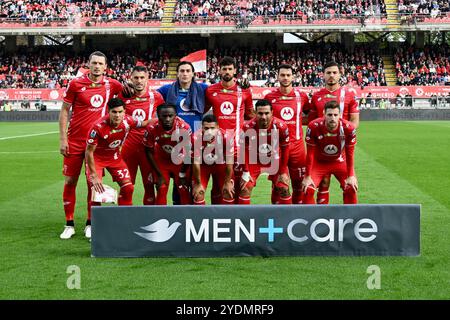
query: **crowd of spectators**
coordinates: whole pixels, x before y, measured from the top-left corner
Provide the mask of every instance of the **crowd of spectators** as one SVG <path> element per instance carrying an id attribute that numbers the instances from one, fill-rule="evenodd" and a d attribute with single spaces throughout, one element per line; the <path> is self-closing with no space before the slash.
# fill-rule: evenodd
<path id="1" fill-rule="evenodd" d="M 293 0 L 266 0 L 248 1 L 226 0 L 179 0 L 176 5 L 173 20 L 174 22 L 195 23 L 200 20 L 204 22 L 211 21 L 218 21 L 222 16 L 226 20 L 236 20 L 240 21 L 245 19 L 250 22 L 258 16 L 262 16 L 268 19 L 279 19 L 282 15 L 289 19 L 305 19 L 310 22 L 320 19 L 326 20 L 335 18 L 336 19 L 347 17 L 363 16 L 365 17 L 386 15 L 386 8 L 384 0 Z"/>
<path id="2" fill-rule="evenodd" d="M 398 9 L 400 14 L 405 15 L 428 15 L 432 18 L 440 17 L 440 15 L 450 13 L 450 2 L 447 0 L 398 0 Z"/>
<path id="3" fill-rule="evenodd" d="M 32 50 L 26 49 L 12 55 L 3 53 L 0 54 L 0 88 L 48 88 L 55 89 L 67 86 L 68 82 L 79 74 L 78 72 L 87 68 L 88 57 L 90 52 L 85 54 L 75 55 L 70 52 L 64 52 L 53 49 L 40 50 L 38 49 Z M 109 53 L 108 69 L 107 72 L 109 76 L 123 81 L 129 77 L 129 72 L 134 65 L 143 65 L 147 66 L 150 72 L 150 76 L 157 79 L 166 77 L 169 63 L 169 54 L 161 48 L 140 53 L 123 50 Z"/>
<path id="4" fill-rule="evenodd" d="M 346 52 L 340 45 L 328 43 L 321 43 L 316 45 L 306 45 L 294 50 L 278 50 L 269 46 L 265 50 L 255 49 L 222 49 L 218 48 L 208 54 L 206 79 L 212 83 L 219 81 L 218 68 L 218 62 L 222 56 L 229 55 L 235 57 L 238 62 L 239 77 L 245 77 L 251 80 L 263 80 L 266 86 L 274 86 L 276 82 L 276 69 L 278 65 L 285 63 L 292 64 L 295 70 L 294 81 L 295 86 L 309 86 L 316 87 L 323 86 L 323 65 L 328 61 L 334 60 L 342 65 L 342 75 L 341 80 L 343 84 L 357 85 L 363 87 L 371 85 L 376 86 L 385 86 L 386 82 L 382 58 L 373 49 L 362 46 L 356 47 L 352 53 Z"/>
<path id="5" fill-rule="evenodd" d="M 427 46 L 423 49 L 415 49 L 414 47 L 404 48 L 399 48 L 394 55 L 394 60 L 397 76 L 397 85 L 450 85 L 450 49 L 448 45 L 444 45 L 442 46 Z"/>
<path id="6" fill-rule="evenodd" d="M 106 22 L 114 20 L 127 20 L 131 21 L 138 20 L 160 20 L 163 15 L 164 0 L 59 0 L 7 0 L 5 1 L 0 1 L 0 22 L 4 22 L 17 21 L 27 23 L 39 23 L 62 22 L 73 23 L 82 18 L 87 18 L 92 22 Z"/>

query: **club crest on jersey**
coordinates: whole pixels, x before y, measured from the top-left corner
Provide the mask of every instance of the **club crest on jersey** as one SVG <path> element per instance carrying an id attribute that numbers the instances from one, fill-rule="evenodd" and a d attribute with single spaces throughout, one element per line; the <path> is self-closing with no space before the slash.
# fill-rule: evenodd
<path id="1" fill-rule="evenodd" d="M 338 148 L 335 145 L 331 144 L 329 145 L 328 145 L 324 147 L 324 151 L 326 154 L 333 155 L 337 153 L 338 152 Z"/>
<path id="2" fill-rule="evenodd" d="M 283 120 L 287 121 L 292 119 L 294 115 L 294 112 L 292 108 L 288 107 L 283 107 L 280 113 L 280 114 Z"/>
<path id="3" fill-rule="evenodd" d="M 269 154 L 272 150 L 272 146 L 269 144 L 261 144 L 258 149 L 259 151 L 259 153 L 264 154 Z"/>
<path id="4" fill-rule="evenodd" d="M 165 152 L 170 154 L 172 152 L 173 148 L 171 145 L 163 145 L 162 148 Z"/>
<path id="5" fill-rule="evenodd" d="M 90 100 L 91 105 L 95 108 L 100 108 L 98 107 L 102 106 L 104 100 L 102 96 L 98 94 L 97 94 L 93 96 L 92 96 Z"/>
<path id="6" fill-rule="evenodd" d="M 117 140 L 113 141 L 113 142 L 109 144 L 109 148 L 113 149 L 118 147 L 119 145 L 120 147 L 121 141 L 122 140 Z"/>
<path id="7" fill-rule="evenodd" d="M 144 110 L 140 109 L 135 109 L 132 113 L 132 117 L 136 120 L 141 120 L 141 121 L 145 120 L 146 116 L 146 112 Z"/>
<path id="8" fill-rule="evenodd" d="M 234 111 L 234 107 L 232 103 L 227 101 L 226 101 L 221 104 L 220 109 L 223 115 L 229 115 Z"/>

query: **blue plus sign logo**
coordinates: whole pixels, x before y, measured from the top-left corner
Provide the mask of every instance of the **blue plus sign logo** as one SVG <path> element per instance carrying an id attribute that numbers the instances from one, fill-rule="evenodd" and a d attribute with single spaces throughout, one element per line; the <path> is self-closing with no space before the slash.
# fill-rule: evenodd
<path id="1" fill-rule="evenodd" d="M 277 233 L 283 233 L 283 228 L 274 227 L 274 219 L 270 218 L 272 219 L 268 219 L 268 224 L 267 228 L 259 228 L 259 233 L 267 233 L 268 235 L 268 241 L 270 242 L 274 242 L 274 234 Z"/>

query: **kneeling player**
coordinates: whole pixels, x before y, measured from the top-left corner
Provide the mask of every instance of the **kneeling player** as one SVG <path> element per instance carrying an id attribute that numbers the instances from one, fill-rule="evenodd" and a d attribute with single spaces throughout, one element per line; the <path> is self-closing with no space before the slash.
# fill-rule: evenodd
<path id="1" fill-rule="evenodd" d="M 177 116 L 175 105 L 167 104 L 162 104 L 157 107 L 157 119 L 152 119 L 147 127 L 144 134 L 143 143 L 146 148 L 146 153 L 155 175 L 154 180 L 157 188 L 156 205 L 167 205 L 167 195 L 171 176 L 174 181 L 174 187 L 179 190 L 181 204 L 191 204 L 191 198 L 188 186 L 189 165 L 185 164 L 185 159 L 190 156 L 189 151 L 191 141 L 191 132 L 190 127 L 187 123 Z"/>
<path id="2" fill-rule="evenodd" d="M 210 113 L 202 118 L 202 129 L 195 132 L 192 137 L 193 157 L 192 173 L 193 179 L 193 186 L 192 190 L 194 203 L 196 205 L 205 205 L 205 191 L 211 175 L 213 182 L 222 192 L 222 204 L 234 204 L 234 195 L 233 168 L 235 153 L 234 132 L 227 135 L 224 130 L 219 128 L 216 117 Z M 217 195 L 213 194 L 215 188 L 211 188 L 211 197 L 214 205 L 214 199 Z"/>
<path id="3" fill-rule="evenodd" d="M 102 118 L 91 128 L 87 141 L 87 145 L 85 155 L 88 168 L 89 186 L 93 188 L 96 192 L 103 193 L 104 189 L 102 182 L 103 170 L 107 169 L 112 176 L 114 181 L 120 185 L 120 190 L 118 202 L 119 205 L 132 205 L 132 195 L 134 187 L 131 181 L 128 169 L 121 155 L 120 148 L 124 142 L 131 128 L 141 127 L 149 122 L 147 121 L 134 120 L 131 116 L 125 115 L 125 104 L 121 99 L 115 98 L 108 101 L 108 114 Z M 90 230 L 86 233 L 86 237 L 90 238 Z M 100 204 L 92 202 L 92 206 Z"/>
<path id="4" fill-rule="evenodd" d="M 289 190 L 288 159 L 289 159 L 289 131 L 287 125 L 281 120 L 273 116 L 272 106 L 270 101 L 263 99 L 257 102 L 255 106 L 256 110 L 256 118 L 249 121 L 244 125 L 243 133 L 238 148 L 244 148 L 245 153 L 244 170 L 241 179 L 241 187 L 238 204 L 250 204 L 250 199 L 252 190 L 256 185 L 256 180 L 262 172 L 267 172 L 272 183 L 273 192 L 276 196 L 277 204 L 292 204 L 292 197 Z"/>
<path id="5" fill-rule="evenodd" d="M 311 122 L 308 126 L 306 137 L 307 149 L 307 163 L 306 176 L 302 184 L 305 195 L 305 204 L 315 204 L 314 197 L 314 193 L 317 187 L 324 177 L 333 174 L 338 180 L 343 191 L 343 200 L 344 204 L 357 204 L 357 192 L 358 186 L 354 168 L 354 147 L 356 143 L 356 130 L 354 126 L 351 122 L 340 118 L 340 109 L 337 101 L 330 101 L 325 104 L 324 111 L 325 116 Z"/>

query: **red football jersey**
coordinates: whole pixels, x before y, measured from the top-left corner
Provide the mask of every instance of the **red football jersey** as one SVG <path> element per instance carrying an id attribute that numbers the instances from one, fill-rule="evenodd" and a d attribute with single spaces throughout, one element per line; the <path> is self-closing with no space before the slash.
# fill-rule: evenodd
<path id="1" fill-rule="evenodd" d="M 191 137 L 191 130 L 189 124 L 184 121 L 180 118 L 176 116 L 173 126 L 169 131 L 165 131 L 162 125 L 160 124 L 158 119 L 151 120 L 151 121 L 146 128 L 144 133 L 143 144 L 152 151 L 154 151 L 155 157 L 161 157 L 167 161 L 171 161 L 172 150 L 180 143 L 187 147 L 190 147 Z M 185 150 L 183 147 L 176 156 L 182 160 L 186 156 Z M 179 139 L 175 141 L 172 141 L 172 134 L 175 134 L 179 132 Z M 183 138 L 187 138 L 187 141 L 183 140 Z"/>
<path id="2" fill-rule="evenodd" d="M 245 146 L 245 167 L 249 164 L 258 164 L 264 166 L 270 166 L 270 163 L 262 163 L 261 159 L 266 159 L 271 158 L 280 161 L 279 169 L 279 173 L 284 173 L 288 171 L 287 167 L 289 148 L 289 130 L 287 125 L 280 119 L 274 117 L 268 129 L 260 129 L 256 118 L 253 119 L 246 122 L 244 126 L 240 141 L 240 147 Z M 276 130 L 278 134 L 278 141 L 272 141 L 272 136 Z M 253 163 L 252 157 L 256 157 L 257 152 L 257 163 Z M 253 149 L 256 145 L 257 150 Z"/>
<path id="3" fill-rule="evenodd" d="M 250 89 L 243 89 L 236 84 L 230 88 L 224 88 L 220 82 L 208 87 L 205 94 L 207 107 L 212 107 L 214 114 L 218 121 L 219 127 L 225 130 L 235 130 L 235 138 L 238 139 L 241 130 L 244 124 L 244 114 L 248 115 L 252 113 L 253 109 L 252 95 Z"/>
<path id="4" fill-rule="evenodd" d="M 217 133 L 211 140 L 207 141 L 204 140 L 204 137 L 201 129 L 197 130 L 192 136 L 192 152 L 193 158 L 200 162 L 200 164 L 204 165 L 225 164 L 227 160 L 227 157 L 232 157 L 234 163 L 236 152 L 236 148 L 235 144 L 234 135 L 229 135 L 222 129 L 220 127 Z"/>
<path id="5" fill-rule="evenodd" d="M 288 126 L 290 135 L 291 142 L 302 141 L 303 136 L 302 123 L 302 112 L 304 107 L 309 104 L 309 100 L 306 94 L 293 89 L 289 94 L 285 95 L 281 93 L 280 88 L 266 95 L 264 98 L 271 102 L 273 109 L 273 116 L 280 119 L 284 120 Z"/>
<path id="6" fill-rule="evenodd" d="M 339 105 L 342 118 L 349 121 L 351 114 L 359 114 L 359 109 L 357 101 L 355 100 L 355 96 L 354 92 L 345 87 L 340 87 L 340 88 L 332 92 L 325 88 L 322 89 L 314 94 L 311 100 L 311 109 L 308 118 L 309 122 L 317 118 L 320 118 L 324 116 L 324 107 L 327 102 L 332 100 L 337 101 Z"/>
<path id="7" fill-rule="evenodd" d="M 317 161 L 344 161 L 345 157 L 345 150 L 346 146 L 354 146 L 356 143 L 356 129 L 352 123 L 344 119 L 340 119 L 338 126 L 335 131 L 331 132 L 327 129 L 324 118 L 320 118 L 312 121 L 308 126 L 305 139 L 307 144 L 315 147 L 314 159 Z"/>
<path id="8" fill-rule="evenodd" d="M 95 158 L 105 161 L 110 161 L 119 159 L 120 153 L 120 148 L 123 144 L 132 127 L 133 128 L 141 125 L 141 120 L 134 120 L 131 116 L 125 115 L 124 119 L 119 126 L 115 128 L 110 124 L 109 115 L 106 115 L 99 120 L 91 129 L 86 144 L 96 146 L 96 148 L 94 152 Z"/>
<path id="9" fill-rule="evenodd" d="M 142 97 L 134 96 L 130 98 L 124 98 L 121 93 L 119 96 L 125 103 L 126 114 L 132 117 L 136 120 L 140 120 L 142 121 L 149 120 L 156 117 L 156 107 L 165 102 L 162 96 L 159 92 L 152 90 L 149 87 L 146 92 Z M 131 144 L 137 146 L 142 145 L 142 141 L 144 136 L 145 129 L 143 126 L 138 128 L 133 128 L 130 132 L 126 142 L 127 144 Z"/>
<path id="10" fill-rule="evenodd" d="M 84 152 L 87 135 L 92 126 L 103 116 L 107 114 L 107 104 L 110 99 L 119 94 L 122 89 L 122 85 L 116 80 L 104 77 L 98 82 L 94 82 L 89 79 L 88 74 L 71 80 L 65 92 L 63 101 L 71 105 L 72 113 L 69 124 L 68 133 L 68 137 L 71 153 Z"/>

